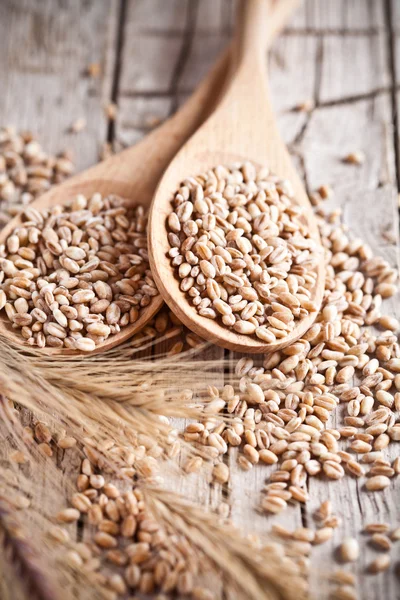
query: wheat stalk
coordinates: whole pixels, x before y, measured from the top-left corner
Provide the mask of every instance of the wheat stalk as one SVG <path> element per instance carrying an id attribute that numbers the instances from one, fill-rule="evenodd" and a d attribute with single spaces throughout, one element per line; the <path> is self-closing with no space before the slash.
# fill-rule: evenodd
<path id="1" fill-rule="evenodd" d="M 149 510 L 159 522 L 165 524 L 168 531 L 184 535 L 197 551 L 211 561 L 213 571 L 220 572 L 234 589 L 236 596 L 256 600 L 285 600 L 292 597 L 290 588 L 283 589 L 274 576 L 274 571 L 278 566 L 281 574 L 286 567 L 288 576 L 293 573 L 283 564 L 280 557 L 269 557 L 268 567 L 253 557 L 255 549 L 232 528 L 221 524 L 215 515 L 205 512 L 174 493 L 165 491 L 159 488 L 147 486 L 141 479 L 138 486 L 144 491 Z M 60 481 L 60 475 L 53 462 L 35 453 L 35 446 L 31 447 L 21 442 L 21 427 L 18 422 L 10 421 L 3 404 L 2 423 L 7 426 L 7 432 L 24 451 L 29 458 L 33 469 L 39 469 L 42 463 L 48 471 L 54 484 L 53 495 L 66 490 L 68 494 L 74 490 L 73 483 L 63 475 Z M 14 492 L 20 489 L 33 491 L 30 482 L 22 473 L 18 472 L 18 483 L 14 478 L 6 477 L 6 472 L 2 472 L 2 480 L 3 486 Z M 49 524 L 49 515 L 41 514 L 42 528 Z M 110 463 L 115 475 L 119 475 L 117 466 Z M 82 582 L 84 583 L 86 575 L 82 574 Z M 96 590 L 100 595 L 102 590 Z"/>
<path id="2" fill-rule="evenodd" d="M 17 580 L 21 581 L 30 600 L 57 600 L 58 596 L 49 580 L 48 573 L 45 574 L 38 563 L 38 558 L 34 549 L 28 540 L 24 535 L 20 526 L 15 517 L 13 508 L 4 496 L 0 495 L 0 540 L 2 552 L 5 559 L 13 569 Z"/>
<path id="3" fill-rule="evenodd" d="M 305 581 L 298 576 L 296 565 L 289 560 L 282 560 L 282 556 L 269 554 L 267 562 L 261 551 L 255 552 L 255 548 L 232 526 L 220 523 L 212 513 L 207 513 L 201 508 L 174 493 L 157 488 L 145 486 L 143 489 L 146 499 L 158 521 L 166 523 L 175 530 L 185 535 L 191 543 L 209 558 L 217 568 L 221 570 L 235 588 L 240 591 L 242 597 L 255 600 L 285 600 L 305 598 Z"/>
<path id="4" fill-rule="evenodd" d="M 0 361 L 2 365 L 0 384 L 7 396 L 33 412 L 37 416 L 55 415 L 60 424 L 84 443 L 84 436 L 90 434 L 98 442 L 107 437 L 113 437 L 118 445 L 129 444 L 131 434 L 139 431 L 153 437 L 158 436 L 162 442 L 170 428 L 159 421 L 159 415 L 166 414 L 182 417 L 200 417 L 208 399 L 204 389 L 208 383 L 212 386 L 215 376 L 214 369 L 223 367 L 223 362 L 217 365 L 211 360 L 194 360 L 194 351 L 171 357 L 163 356 L 156 361 L 140 358 L 138 349 L 127 344 L 102 355 L 83 357 L 43 357 L 39 351 L 0 339 Z M 299 598 L 298 591 L 301 587 L 293 570 L 293 565 L 281 556 L 269 557 L 268 564 L 254 556 L 254 549 L 237 531 L 222 524 L 216 515 L 206 513 L 174 493 L 144 486 L 146 497 L 156 518 L 165 523 L 170 530 L 184 534 L 197 550 L 211 561 L 213 568 L 220 572 L 242 597 L 254 600 L 287 600 L 294 597 Z M 194 389 L 197 395 L 195 404 L 188 405 L 179 392 L 188 388 Z M 39 465 L 36 449 L 27 446 L 24 450 L 30 456 L 32 465 Z M 109 472 L 120 478 L 119 467 L 104 456 Z M 72 481 L 63 481 L 64 493 L 75 490 Z M 58 471 L 52 461 L 46 461 L 48 468 Z M 287 574 L 283 581 L 275 576 L 277 572 Z M 296 595 L 290 585 L 292 580 L 296 585 Z M 16 427 L 13 435 L 18 437 L 21 432 Z M 145 483 L 139 479 L 139 486 Z"/>

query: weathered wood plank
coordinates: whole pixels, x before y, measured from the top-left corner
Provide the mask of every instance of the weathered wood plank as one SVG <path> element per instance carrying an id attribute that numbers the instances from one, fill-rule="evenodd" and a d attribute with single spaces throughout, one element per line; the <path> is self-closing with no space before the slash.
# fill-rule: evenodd
<path id="1" fill-rule="evenodd" d="M 388 94 L 380 96 L 373 100 L 363 100 L 356 103 L 348 103 L 341 106 L 323 107 L 314 111 L 300 141 L 307 173 L 309 188 L 313 190 L 324 184 L 332 186 L 336 192 L 336 201 L 352 210 L 347 198 L 349 194 L 353 196 L 368 190 L 375 190 L 381 185 L 389 183 L 393 184 L 394 170 L 393 156 L 389 162 L 385 158 L 389 149 L 392 151 L 392 132 L 390 119 L 390 99 Z M 366 156 L 365 163 L 357 167 L 344 163 L 342 159 L 350 153 L 358 150 L 364 152 Z M 371 200 L 369 210 L 379 211 L 379 205 Z M 370 227 L 380 227 L 379 221 L 370 220 Z M 356 227 L 359 219 L 354 214 Z"/>
<path id="2" fill-rule="evenodd" d="M 392 50 L 391 65 L 390 65 L 394 75 L 393 78 L 394 89 L 393 100 L 395 113 L 394 118 L 396 122 L 397 131 L 394 132 L 395 138 L 397 135 L 397 160 L 398 162 L 397 167 L 398 179 L 399 181 L 400 165 L 400 140 L 399 119 L 398 115 L 400 114 L 400 61 L 400 4 L 395 0 L 391 0 L 390 12 L 388 16 L 391 17 L 390 26 L 390 41 Z"/>
<path id="3" fill-rule="evenodd" d="M 72 149 L 79 170 L 96 162 L 100 145 L 106 137 L 107 123 L 103 108 L 110 96 L 111 82 L 111 71 L 114 65 L 114 42 L 117 2 L 98 2 L 91 0 L 82 3 L 71 0 L 64 2 L 47 0 L 43 2 L 19 0 L 15 2 L 2 2 L 0 6 L 0 36 L 2 51 L 0 55 L 0 78 L 2 82 L 2 92 L 0 96 L 0 114 L 2 124 L 12 124 L 21 129 L 32 129 L 39 134 L 45 148 L 51 152 L 57 152 L 67 147 Z M 81 117 L 87 119 L 87 128 L 79 134 L 75 135 L 68 131 L 72 122 Z M 84 72 L 90 63 L 101 64 L 102 75 L 96 79 L 89 79 Z"/>
<path id="4" fill-rule="evenodd" d="M 157 2 L 137 2 L 129 0 L 127 4 L 124 32 L 124 43 L 121 61 L 122 66 L 119 90 L 121 95 L 136 95 L 140 94 L 155 95 L 170 93 L 174 77 L 174 72 L 185 42 L 185 37 L 190 35 L 189 27 L 193 11 L 186 0 L 180 0 L 169 3 Z"/>
<path id="5" fill-rule="evenodd" d="M 141 96 L 135 98 L 121 95 L 118 99 L 118 113 L 116 121 L 115 134 L 115 139 L 118 145 L 124 147 L 132 145 L 136 143 L 141 139 L 156 125 L 162 122 L 169 116 L 172 106 L 172 97 L 168 95 L 160 97 L 154 96 L 147 97 Z"/>
<path id="6" fill-rule="evenodd" d="M 374 33 L 369 35 L 336 37 L 330 35 L 323 38 L 321 80 L 318 101 L 323 102 L 337 101 L 365 94 L 388 87 L 390 83 L 390 78 L 387 53 L 387 42 L 384 35 Z"/>
<path id="7" fill-rule="evenodd" d="M 186 20 L 188 8 L 188 0 L 168 0 L 168 2 L 162 0 L 128 0 L 128 9 L 127 20 L 125 24 L 125 33 L 128 34 L 133 31 L 147 34 L 152 33 L 167 34 L 172 31 L 178 31 L 183 32 L 186 27 Z"/>
<path id="8" fill-rule="evenodd" d="M 314 101 L 317 76 L 317 66 L 319 47 L 319 43 L 316 37 L 294 34 L 289 36 L 282 35 L 276 41 L 271 49 L 269 61 L 269 70 L 272 99 L 278 118 L 280 130 L 284 140 L 287 144 L 291 144 L 301 132 L 307 122 L 308 116 L 306 112 L 294 110 L 296 107 L 309 100 Z M 299 63 L 298 56 L 302 56 L 303 60 Z"/>
<path id="9" fill-rule="evenodd" d="M 306 29 L 312 32 L 331 31 L 338 30 L 347 33 L 353 31 L 369 31 L 377 28 L 384 27 L 385 22 L 384 15 L 384 4 L 375 0 L 336 0 L 332 2 L 329 0 L 304 0 L 304 6 L 298 10 L 290 27 L 296 29 Z"/>
<path id="10" fill-rule="evenodd" d="M 400 33 L 400 6 L 397 0 L 391 0 L 391 9 L 392 21 L 391 21 L 393 29 L 395 29 L 397 33 Z"/>
<path id="11" fill-rule="evenodd" d="M 198 7 L 198 16 L 199 30 L 204 34 L 212 33 L 216 31 L 220 33 L 229 33 L 231 30 L 234 23 L 237 0 L 200 0 Z"/>
<path id="12" fill-rule="evenodd" d="M 382 52 L 378 63 L 367 59 L 366 39 L 370 39 L 371 48 L 383 48 L 385 37 L 381 34 L 366 38 L 349 38 L 330 37 L 328 45 L 330 58 L 322 63 L 322 85 L 321 100 L 343 100 L 343 105 L 317 108 L 311 116 L 300 145 L 308 185 L 312 191 L 324 183 L 331 184 L 336 193 L 325 205 L 327 210 L 341 206 L 343 212 L 342 219 L 354 235 L 366 241 L 376 253 L 388 257 L 392 265 L 398 265 L 398 222 L 394 151 L 393 146 L 391 102 L 390 94 L 382 94 L 373 99 L 346 103 L 345 98 L 354 95 L 358 86 L 360 93 L 365 93 L 371 85 L 391 86 L 388 57 Z M 400 512 L 395 500 L 399 493 L 399 481 L 395 480 L 386 492 L 373 494 L 365 491 L 363 482 L 347 476 L 338 483 L 330 483 L 314 478 L 309 481 L 310 502 L 307 507 L 306 523 L 312 525 L 312 513 L 322 501 L 329 498 L 332 502 L 333 512 L 341 517 L 343 525 L 335 532 L 333 540 L 312 553 L 314 591 L 318 589 L 318 598 L 329 589 L 323 580 L 332 563 L 333 551 L 344 535 L 353 535 L 359 538 L 362 549 L 360 561 L 352 570 L 358 574 L 359 598 L 396 598 L 396 578 L 391 572 L 376 577 L 365 576 L 365 567 L 377 554 L 366 545 L 366 538 L 359 534 L 366 522 L 377 521 L 400 523 Z M 349 151 L 362 150 L 366 155 L 365 165 L 358 167 L 345 165 L 341 160 Z M 398 300 L 385 303 L 387 312 L 399 316 Z M 398 454 L 398 448 L 393 444 L 386 454 L 391 460 Z M 342 423 L 342 406 L 333 419 L 333 426 Z M 358 75 L 361 61 L 366 61 L 361 79 Z M 346 56 L 356 52 L 355 60 L 346 60 Z M 337 76 L 332 76 L 334 66 Z M 361 51 L 360 40 L 365 49 Z M 324 40 L 324 50 L 328 46 Z"/>

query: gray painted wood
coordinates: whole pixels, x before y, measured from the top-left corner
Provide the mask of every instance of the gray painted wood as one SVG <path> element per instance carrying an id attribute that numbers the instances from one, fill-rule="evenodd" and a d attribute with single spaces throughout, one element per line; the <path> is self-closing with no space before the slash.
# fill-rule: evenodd
<path id="1" fill-rule="evenodd" d="M 290 29 L 297 29 L 306 30 L 310 32 L 333 31 L 346 33 L 351 32 L 367 32 L 384 26 L 385 22 L 385 11 L 383 2 L 374 0 L 336 0 L 333 2 L 330 0 L 306 0 L 303 9 L 298 11 L 290 25 Z"/>
<path id="2" fill-rule="evenodd" d="M 107 125 L 104 108 L 110 97 L 112 76 L 114 67 L 117 0 L 107 2 L 91 0 L 80 2 L 75 0 L 61 1 L 45 0 L 41 2 L 26 0 L 0 3 L 0 38 L 1 42 L 0 65 L 0 76 L 1 82 L 0 107 L 1 123 L 13 125 L 21 129 L 30 129 L 37 133 L 48 151 L 55 152 L 68 148 L 72 150 L 79 170 L 97 162 L 99 147 L 106 137 Z M 90 63 L 100 63 L 103 75 L 96 79 L 86 78 L 85 71 Z M 87 128 L 79 134 L 72 134 L 67 130 L 77 118 L 86 118 Z"/>
<path id="3" fill-rule="evenodd" d="M 233 21 L 233 1 L 222 0 L 126 0 L 119 42 L 117 37 L 120 3 L 116 1 L 62 2 L 18 0 L 0 3 L 0 76 L 5 92 L 0 95 L 0 120 L 22 128 L 34 125 L 47 149 L 55 151 L 67 145 L 75 147 L 79 169 L 95 161 L 98 147 L 107 137 L 107 125 L 102 106 L 111 96 L 113 80 L 119 109 L 115 127 L 111 134 L 118 147 L 135 143 L 159 120 L 163 120 L 181 104 L 211 65 L 228 40 Z M 392 0 L 392 29 L 398 34 L 395 41 L 386 29 L 388 2 L 383 0 L 305 0 L 285 34 L 274 44 L 269 61 L 272 95 L 283 137 L 289 145 L 310 191 L 325 183 L 332 185 L 336 195 L 323 205 L 328 209 L 342 207 L 344 224 L 395 265 L 399 247 L 398 238 L 396 165 L 393 110 L 394 86 L 400 84 L 400 8 L 397 0 Z M 332 542 L 313 551 L 313 585 L 318 599 L 326 598 L 330 590 L 323 577 L 334 565 L 333 550 L 344 534 L 358 534 L 366 521 L 387 519 L 399 523 L 399 479 L 385 493 L 367 494 L 355 480 L 347 477 L 337 484 L 314 479 L 309 484 L 310 502 L 305 512 L 294 506 L 278 517 L 268 518 L 255 511 L 269 468 L 259 466 L 246 473 L 238 469 L 234 450 L 228 457 L 232 478 L 226 491 L 209 484 L 209 473 L 180 478 L 172 474 L 168 485 L 207 506 L 216 507 L 222 498 L 231 504 L 231 519 L 244 532 L 266 534 L 272 523 L 278 522 L 290 528 L 312 523 L 312 514 L 319 503 L 329 497 L 343 521 Z M 375 555 L 361 536 L 363 552 L 359 568 L 360 598 L 393 600 L 399 597 L 393 571 L 374 578 L 364 575 L 365 564 Z M 347 166 L 340 160 L 348 152 L 361 149 L 366 153 L 366 163 L 360 167 Z M 76 138 L 65 132 L 67 126 L 78 116 L 86 116 L 89 127 Z M 88 80 L 81 75 L 88 62 L 99 62 L 105 67 L 99 80 Z M 317 106 L 310 114 L 292 111 L 293 106 L 312 98 Z M 400 316 L 398 298 L 387 303 L 389 312 Z M 117 49 L 121 50 L 119 77 L 115 70 Z M 225 375 L 217 372 L 216 381 L 223 382 Z M 394 446 L 390 456 L 399 451 Z M 400 111 L 400 95 L 396 105 Z"/>
<path id="4" fill-rule="evenodd" d="M 397 192 L 391 97 L 392 76 L 385 31 L 381 30 L 367 37 L 363 35 L 330 36 L 324 39 L 320 100 L 322 105 L 313 112 L 296 149 L 303 157 L 304 172 L 310 191 L 327 182 L 335 189 L 335 195 L 323 205 L 328 210 L 339 207 L 343 210 L 342 221 L 356 237 L 360 237 L 370 245 L 376 254 L 380 254 L 398 267 L 399 228 L 397 204 Z M 398 477 L 384 493 L 368 493 L 363 486 L 364 481 L 346 477 L 338 483 L 330 483 L 313 477 L 309 483 L 310 500 L 305 516 L 306 525 L 313 525 L 312 514 L 321 502 L 329 498 L 333 506 L 333 512 L 341 517 L 342 525 L 335 533 L 333 540 L 312 553 L 313 574 L 312 588 L 319 591 L 317 597 L 325 597 L 329 590 L 325 576 L 333 565 L 334 551 L 344 535 L 354 535 L 359 539 L 362 555 L 356 567 L 347 568 L 357 574 L 359 597 L 365 599 L 398 598 L 398 584 L 394 571 L 374 577 L 366 574 L 366 567 L 377 554 L 367 543 L 366 538 L 361 532 L 365 524 L 373 521 L 400 522 L 400 512 L 396 500 L 399 496 L 400 484 Z M 362 167 L 351 167 L 340 160 L 352 150 L 363 150 L 367 159 Z M 385 304 L 387 312 L 400 317 L 398 300 L 393 299 Z M 400 452 L 394 443 L 386 454 L 393 460 Z M 380 87 L 389 90 L 384 93 L 372 94 Z M 393 555 L 394 563 L 399 557 L 399 550 L 395 549 Z M 340 424 L 343 420 L 339 413 L 333 423 Z M 365 61 L 361 74 L 358 66 L 361 61 Z M 329 106 L 329 101 L 335 101 L 333 106 Z M 381 67 L 377 66 L 378 55 Z"/>

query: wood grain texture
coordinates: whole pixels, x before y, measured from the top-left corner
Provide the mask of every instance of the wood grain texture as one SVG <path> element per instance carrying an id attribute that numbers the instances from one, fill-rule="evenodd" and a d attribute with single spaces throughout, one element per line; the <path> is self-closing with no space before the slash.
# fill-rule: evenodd
<path id="1" fill-rule="evenodd" d="M 321 87 L 323 91 L 319 97 L 321 103 L 310 116 L 306 127 L 297 142 L 297 150 L 301 155 L 308 187 L 312 190 L 324 183 L 332 185 L 336 194 L 323 206 L 328 209 L 342 208 L 342 219 L 353 235 L 366 241 L 377 255 L 381 255 L 398 267 L 399 229 L 397 203 L 396 163 L 393 130 L 393 118 L 390 88 L 393 84 L 387 44 L 388 32 L 383 30 L 367 36 L 328 36 L 328 47 L 325 43 L 321 69 Z M 330 591 L 324 576 L 332 564 L 332 557 L 345 532 L 358 538 L 361 546 L 361 558 L 355 569 L 351 568 L 357 575 L 359 597 L 368 600 L 383 598 L 393 599 L 399 597 L 395 573 L 388 573 L 373 577 L 365 574 L 366 567 L 377 554 L 367 543 L 367 537 L 360 533 L 367 522 L 400 523 L 400 512 L 396 499 L 399 495 L 400 485 L 398 477 L 383 494 L 367 493 L 361 481 L 347 476 L 338 483 L 330 483 L 314 478 L 309 481 L 310 500 L 305 516 L 305 524 L 313 526 L 312 514 L 321 502 L 329 498 L 333 506 L 333 512 L 341 517 L 342 525 L 335 533 L 332 541 L 314 551 L 311 558 L 313 566 L 312 589 L 324 598 Z M 366 156 L 365 163 L 359 167 L 350 167 L 342 162 L 343 155 L 355 150 L 362 150 Z M 394 299 L 386 303 L 386 311 L 398 318 L 400 314 L 398 300 Z M 399 454 L 397 445 L 393 443 L 386 455 L 392 460 Z M 343 422 L 343 406 L 334 418 L 335 425 Z M 377 72 L 377 48 L 381 48 L 382 68 Z M 361 59 L 364 63 L 362 76 L 358 74 Z M 380 86 L 387 92 L 371 93 Z M 329 60 L 325 61 L 327 46 L 330 54 Z M 396 549 L 392 560 L 398 559 L 399 553 Z M 353 53 L 357 52 L 354 60 L 347 60 Z M 353 93 L 358 88 L 360 99 Z M 330 100 L 338 100 L 329 107 Z M 360 46 L 361 39 L 364 50 Z"/>
<path id="2" fill-rule="evenodd" d="M 0 96 L 0 112 L 2 124 L 10 124 L 22 129 L 30 129 L 39 134 L 45 148 L 52 152 L 58 152 L 67 147 L 72 149 L 79 171 L 97 161 L 100 145 L 106 139 L 107 123 L 104 108 L 111 94 L 112 71 L 114 67 L 115 37 L 117 13 L 117 1 L 106 2 L 91 0 L 83 2 L 54 0 L 35 1 L 17 0 L 0 2 L 0 38 L 1 42 L 0 71 L 2 92 Z M 87 129 L 76 135 L 69 132 L 70 125 L 78 118 L 87 119 Z M 91 79 L 84 75 L 89 63 L 99 63 L 102 73 L 97 79 Z"/>
<path id="3" fill-rule="evenodd" d="M 398 0 L 391 0 L 394 56 L 397 60 L 390 62 L 390 41 L 387 28 L 388 0 L 306 0 L 285 33 L 272 48 L 269 66 L 273 100 L 284 139 L 291 147 L 309 190 L 329 182 L 337 192 L 325 207 L 342 207 L 345 224 L 395 265 L 399 254 L 395 141 L 399 139 L 394 108 L 400 113 L 400 98 L 396 91 L 400 83 L 400 8 Z M 22 1 L 0 3 L 0 76 L 7 92 L 0 96 L 0 116 L 2 124 L 12 121 L 19 127 L 35 126 L 48 149 L 59 150 L 69 141 L 76 143 L 80 168 L 95 161 L 98 143 L 107 139 L 107 125 L 103 120 L 102 101 L 99 96 L 87 98 L 86 93 L 94 84 L 79 77 L 80 68 L 100 55 L 111 68 L 115 63 L 118 2 L 81 3 L 92 8 L 87 12 L 78 2 Z M 119 112 L 113 135 L 118 144 L 125 145 L 138 141 L 152 128 L 153 117 L 166 118 L 198 83 L 228 38 L 233 20 L 233 2 L 225 0 L 127 0 L 118 88 Z M 208 474 L 169 482 L 205 506 L 216 506 L 222 498 L 231 504 L 231 519 L 246 533 L 265 533 L 275 519 L 289 528 L 312 523 L 312 513 L 320 502 L 330 497 L 343 522 L 333 541 L 312 552 L 314 598 L 325 600 L 330 590 L 323 577 L 329 569 L 334 568 L 333 552 L 345 532 L 358 534 L 365 521 L 386 520 L 399 524 L 399 478 L 384 493 L 368 494 L 353 480 L 347 477 L 338 484 L 312 479 L 309 485 L 311 500 L 306 512 L 294 508 L 271 520 L 253 511 L 268 472 L 268 467 L 257 467 L 246 473 L 238 469 L 234 450 L 229 457 L 231 480 L 226 493 L 209 484 Z M 363 551 L 359 569 L 360 600 L 399 600 L 398 583 L 394 571 L 374 577 L 365 575 L 365 566 L 376 554 L 360 535 Z M 30 57 L 32 16 L 38 14 L 58 22 L 75 24 L 70 30 L 52 41 L 52 55 L 42 51 L 35 57 Z M 98 129 L 89 128 L 75 139 L 64 133 L 64 127 L 81 114 L 76 110 L 90 102 L 90 117 Z M 360 149 L 366 153 L 366 163 L 360 168 L 344 165 L 340 159 L 344 154 Z M 291 107 L 310 98 L 314 99 L 317 107 L 309 114 L 292 112 Z M 43 113 L 43 97 L 55 97 L 63 89 L 64 106 L 61 116 L 55 102 L 46 104 L 47 112 Z M 112 73 L 95 85 L 111 93 Z M 399 317 L 399 300 L 395 298 L 385 305 Z M 197 5 L 191 21 L 188 16 L 188 3 Z M 76 469 L 65 454 L 63 469 Z M 69 75 L 69 86 L 62 84 L 64 68 Z M 67 56 L 66 47 L 71 50 L 79 39 L 80 47 Z M 399 547 L 393 553 L 394 564 L 399 561 Z M 215 379 L 221 383 L 226 376 L 218 372 Z M 30 100 L 25 96 L 16 101 L 24 90 L 29 92 Z M 42 73 L 50 64 L 52 73 Z M 87 16 L 78 22 L 77 13 Z M 391 456 L 399 451 L 393 445 Z M 96 25 L 97 36 L 90 35 Z M 142 42 L 133 42 L 137 35 Z"/>
<path id="4" fill-rule="evenodd" d="M 320 32 L 334 32 L 342 34 L 354 32 L 369 32 L 378 28 L 384 27 L 385 21 L 385 13 L 384 2 L 373 0 L 335 0 L 335 3 L 328 0 L 306 0 L 303 10 L 298 12 L 290 26 L 291 29 L 298 29 L 309 33 Z"/>

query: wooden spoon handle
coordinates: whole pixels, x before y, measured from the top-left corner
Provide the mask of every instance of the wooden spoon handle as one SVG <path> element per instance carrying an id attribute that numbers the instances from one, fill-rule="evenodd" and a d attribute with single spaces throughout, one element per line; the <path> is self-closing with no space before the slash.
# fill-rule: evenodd
<path id="1" fill-rule="evenodd" d="M 236 26 L 235 45 L 235 55 L 236 63 L 240 68 L 242 64 L 244 68 L 254 67 L 258 62 L 258 66 L 262 66 L 265 73 L 265 54 L 276 35 L 282 28 L 291 14 L 299 3 L 299 0 L 240 0 L 238 7 Z"/>

